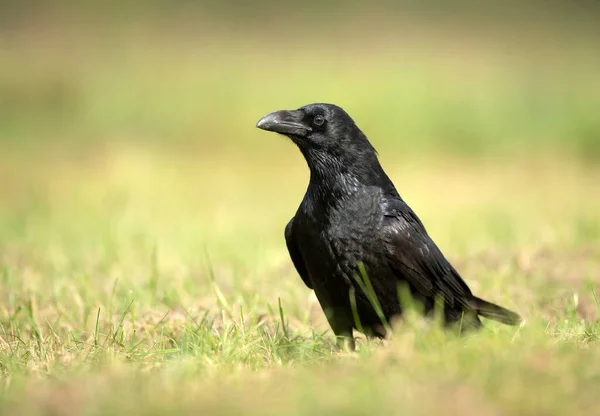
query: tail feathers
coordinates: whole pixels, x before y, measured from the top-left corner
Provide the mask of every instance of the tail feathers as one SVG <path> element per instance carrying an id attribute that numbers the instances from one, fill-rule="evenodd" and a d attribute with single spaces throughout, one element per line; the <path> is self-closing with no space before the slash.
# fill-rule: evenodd
<path id="1" fill-rule="evenodd" d="M 521 317 L 517 314 L 500 306 L 499 306 L 476 297 L 471 299 L 473 309 L 481 316 L 509 325 L 518 325 L 521 321 Z"/>

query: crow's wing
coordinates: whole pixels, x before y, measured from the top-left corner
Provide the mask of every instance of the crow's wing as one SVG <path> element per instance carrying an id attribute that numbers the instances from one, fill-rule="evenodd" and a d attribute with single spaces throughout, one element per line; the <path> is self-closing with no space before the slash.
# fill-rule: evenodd
<path id="1" fill-rule="evenodd" d="M 445 304 L 451 307 L 459 305 L 470 309 L 473 296 L 467 285 L 428 235 L 422 223 L 409 206 L 402 199 L 385 200 L 384 209 L 386 219 L 385 236 L 389 264 L 400 280 L 404 281 L 420 294 L 428 298 L 434 298 L 439 295 L 443 296 Z"/>
<path id="2" fill-rule="evenodd" d="M 299 251 L 297 245 L 293 236 L 293 227 L 294 217 L 289 222 L 285 228 L 285 234 L 286 244 L 292 261 L 298 273 L 308 288 L 312 289 L 312 287 L 305 264 Z"/>

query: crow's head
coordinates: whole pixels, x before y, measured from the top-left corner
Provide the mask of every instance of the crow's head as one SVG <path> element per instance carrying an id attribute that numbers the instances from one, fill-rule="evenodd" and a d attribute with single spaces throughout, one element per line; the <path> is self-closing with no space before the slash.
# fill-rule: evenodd
<path id="1" fill-rule="evenodd" d="M 330 104 L 310 104 L 295 110 L 282 110 L 267 115 L 257 122 L 257 127 L 264 130 L 275 132 L 288 136 L 301 150 L 311 170 L 311 184 L 317 184 L 317 188 L 326 192 L 317 192 L 316 195 L 342 195 L 356 190 L 359 185 L 373 185 L 384 188 L 386 192 L 396 193 L 395 189 L 379 163 L 376 151 L 349 115 L 340 107 Z"/>
<path id="2" fill-rule="evenodd" d="M 345 164 L 363 157 L 370 157 L 375 156 L 375 151 L 367 139 L 349 115 L 340 107 L 330 104 L 310 104 L 295 110 L 282 110 L 267 115 L 258 121 L 257 127 L 264 130 L 275 132 L 288 136 L 301 150 L 310 165 L 320 160 Z"/>

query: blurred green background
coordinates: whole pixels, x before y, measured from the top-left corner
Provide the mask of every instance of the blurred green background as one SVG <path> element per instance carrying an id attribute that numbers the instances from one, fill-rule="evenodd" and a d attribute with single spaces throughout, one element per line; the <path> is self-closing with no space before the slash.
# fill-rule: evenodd
<path id="1" fill-rule="evenodd" d="M 375 2 L 367 4 L 351 2 L 198 1 L 155 1 L 143 2 L 4 2 L 0 23 L 0 139 L 3 147 L 42 146 L 65 143 L 88 148 L 122 140 L 148 147 L 157 144 L 168 149 L 197 148 L 208 154 L 219 150 L 263 152 L 273 150 L 273 140 L 253 130 L 254 122 L 265 112 L 319 101 L 333 102 L 347 109 L 383 152 L 451 155 L 510 155 L 559 153 L 594 159 L 600 157 L 599 8 L 595 2 L 486 3 L 452 2 Z"/>
<path id="2" fill-rule="evenodd" d="M 241 255 L 234 241 L 243 241 L 265 229 L 261 237 L 276 243 L 285 218 L 292 215 L 306 185 L 306 168 L 298 151 L 284 138 L 265 134 L 253 126 L 265 113 L 315 102 L 335 103 L 346 109 L 375 145 L 401 192 L 433 218 L 443 215 L 428 198 L 464 199 L 476 201 L 491 181 L 536 188 L 565 182 L 583 198 L 586 181 L 593 177 L 600 157 L 600 32 L 598 6 L 593 2 L 476 3 L 472 2 L 316 2 L 286 3 L 270 1 L 156 1 L 144 2 L 2 2 L 0 36 L 0 193 L 9 220 L 3 225 L 13 231 L 5 237 L 10 240 L 36 229 L 31 214 L 57 209 L 67 219 L 79 214 L 85 222 L 70 221 L 70 227 L 81 229 L 96 223 L 94 215 L 112 218 L 131 208 L 145 230 L 160 223 L 159 215 L 165 216 L 165 228 L 192 224 L 177 215 L 183 209 L 200 224 L 203 245 L 222 246 Z M 452 174 L 464 178 L 474 189 L 445 181 Z M 246 208 L 233 222 L 225 211 Z M 222 229 L 215 226 L 219 217 L 225 218 Z M 505 209 L 499 200 L 495 210 Z"/>

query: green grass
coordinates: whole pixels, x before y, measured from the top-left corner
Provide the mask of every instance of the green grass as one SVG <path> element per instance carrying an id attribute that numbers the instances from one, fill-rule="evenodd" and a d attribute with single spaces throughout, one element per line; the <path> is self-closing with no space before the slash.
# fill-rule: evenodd
<path id="1" fill-rule="evenodd" d="M 518 311 L 528 320 L 523 328 L 508 328 L 488 321 L 485 330 L 462 341 L 414 319 L 397 327 L 395 338 L 385 345 L 360 340 L 358 353 L 338 352 L 321 314 L 289 262 L 281 231 L 300 200 L 307 178 L 306 169 L 290 143 L 274 162 L 257 169 L 258 160 L 238 162 L 232 170 L 224 157 L 183 158 L 180 154 L 144 153 L 123 144 L 68 163 L 48 155 L 27 161 L 14 156 L 2 164 L 13 174 L 2 185 L 3 203 L 0 216 L 0 271 L 2 304 L 0 308 L 0 362 L 3 390 L 0 406 L 6 413 L 59 414 L 202 412 L 213 414 L 365 414 L 371 412 L 430 414 L 443 411 L 461 415 L 470 409 L 478 414 L 559 414 L 582 411 L 594 402 L 600 374 L 592 363 L 598 360 L 598 306 L 593 296 L 598 280 L 600 222 L 596 218 L 600 203 L 595 196 L 600 170 L 564 161 L 558 174 L 556 161 L 506 165 L 447 159 L 394 165 L 389 154 L 382 161 L 448 257 L 456 264 L 476 293 Z"/>
<path id="2" fill-rule="evenodd" d="M 534 58 L 458 37 L 441 39 L 391 31 L 378 43 L 351 30 L 317 43 L 288 32 L 274 43 L 268 33 L 243 36 L 206 29 L 136 33 L 105 37 L 66 25 L 57 32 L 37 33 L 34 25 L 0 41 L 0 250 L 0 413 L 5 414 L 324 414 L 595 414 L 600 378 L 598 281 L 600 277 L 599 119 L 600 95 L 592 51 L 585 43 L 568 43 L 560 57 L 540 52 Z M 383 165 L 433 237 L 477 295 L 517 311 L 527 320 L 524 326 L 512 329 L 489 321 L 482 332 L 461 340 L 413 316 L 395 327 L 394 338 L 386 342 L 358 340 L 358 352 L 340 352 L 320 310 L 294 270 L 285 247 L 282 230 L 301 200 L 309 178 L 305 163 L 290 141 L 254 129 L 257 118 L 275 109 L 294 108 L 312 101 L 336 102 L 349 110 L 380 152 Z"/>

